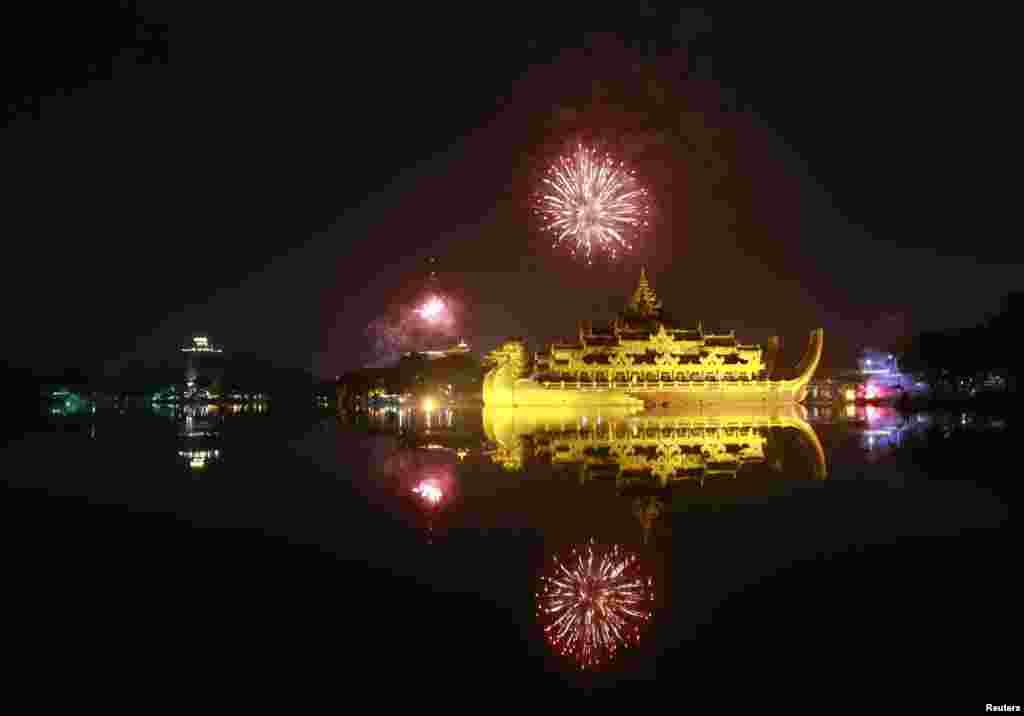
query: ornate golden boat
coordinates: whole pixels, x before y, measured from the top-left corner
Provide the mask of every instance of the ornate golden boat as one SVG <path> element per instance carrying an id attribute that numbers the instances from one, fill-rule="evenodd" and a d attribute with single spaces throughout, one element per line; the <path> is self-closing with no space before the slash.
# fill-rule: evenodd
<path id="1" fill-rule="evenodd" d="M 773 378 L 779 343 L 776 337 L 767 346 L 739 344 L 734 333 L 706 334 L 699 323 L 695 328 L 680 328 L 662 315 L 661 306 L 642 269 L 639 284 L 628 306 L 612 324 L 598 330 L 591 325 L 580 324 L 578 342 L 551 345 L 548 350 L 530 357 L 524 340 L 510 339 L 489 355 L 492 366 L 484 379 L 483 398 L 486 405 L 507 406 L 628 406 L 675 405 L 719 401 L 800 403 L 806 396 L 807 386 L 819 364 L 823 347 L 823 329 L 812 330 L 804 356 L 789 378 Z"/>

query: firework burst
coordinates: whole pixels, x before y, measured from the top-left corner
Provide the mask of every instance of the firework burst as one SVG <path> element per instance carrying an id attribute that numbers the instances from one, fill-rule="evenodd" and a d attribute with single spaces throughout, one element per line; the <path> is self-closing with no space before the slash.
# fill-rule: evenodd
<path id="1" fill-rule="evenodd" d="M 550 166 L 542 180 L 542 186 L 535 198 L 537 205 L 536 213 L 542 218 L 543 230 L 554 235 L 554 246 L 569 245 L 574 256 L 581 251 L 589 264 L 595 252 L 605 251 L 613 261 L 620 253 L 632 250 L 632 240 L 648 226 L 650 212 L 647 189 L 640 185 L 633 171 L 609 155 L 601 155 L 594 149 L 578 145 L 573 153 L 562 156 Z"/>
<path id="2" fill-rule="evenodd" d="M 546 639 L 556 652 L 573 659 L 580 669 L 593 669 L 610 662 L 620 648 L 638 643 L 643 625 L 651 619 L 653 596 L 653 580 L 642 573 L 638 556 L 618 546 L 600 547 L 592 541 L 584 547 L 574 547 L 566 559 L 554 555 L 548 572 L 541 580 L 541 589 L 538 594 L 538 618 L 542 624 Z"/>
<path id="3" fill-rule="evenodd" d="M 444 302 L 439 297 L 432 297 L 420 307 L 414 310 L 414 312 L 429 323 L 437 323 L 445 317 L 447 308 Z"/>

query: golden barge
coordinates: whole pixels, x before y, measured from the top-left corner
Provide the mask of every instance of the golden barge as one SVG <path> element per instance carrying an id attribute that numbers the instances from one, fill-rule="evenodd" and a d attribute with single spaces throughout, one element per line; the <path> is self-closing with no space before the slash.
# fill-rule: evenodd
<path id="1" fill-rule="evenodd" d="M 513 407 L 524 406 L 580 406 L 617 405 L 621 406 L 680 405 L 716 401 L 800 403 L 805 399 L 809 383 L 822 357 L 823 329 L 812 330 L 806 352 L 790 378 L 772 378 L 779 343 L 776 337 L 766 346 L 740 344 L 733 333 L 707 334 L 699 324 L 694 328 L 679 328 L 662 315 L 661 306 L 642 269 L 639 284 L 628 306 L 612 324 L 596 330 L 592 324 L 580 324 L 578 342 L 551 345 L 549 349 L 530 358 L 524 340 L 507 340 L 488 357 L 492 365 L 484 379 L 483 398 L 486 405 Z"/>

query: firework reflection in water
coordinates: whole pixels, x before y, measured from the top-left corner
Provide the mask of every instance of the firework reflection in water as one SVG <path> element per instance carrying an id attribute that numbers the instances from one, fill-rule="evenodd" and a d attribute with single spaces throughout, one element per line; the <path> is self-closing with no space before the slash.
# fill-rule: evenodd
<path id="1" fill-rule="evenodd" d="M 538 617 L 543 627 L 546 639 L 555 651 L 574 660 L 580 669 L 593 669 L 609 663 L 620 648 L 637 644 L 642 628 L 651 618 L 653 602 L 653 579 L 643 573 L 638 555 L 617 545 L 601 546 L 591 541 L 588 545 L 574 547 L 566 558 L 555 554 L 546 574 L 541 579 L 541 589 L 538 594 Z"/>
<path id="2" fill-rule="evenodd" d="M 446 497 L 446 493 L 438 480 L 432 479 L 423 479 L 412 488 L 412 492 L 417 495 L 422 506 L 425 510 L 426 524 L 425 528 L 427 544 L 433 543 L 434 537 L 435 524 L 438 518 L 438 513 Z"/>
<path id="3" fill-rule="evenodd" d="M 415 486 L 412 490 L 417 495 L 430 507 L 437 507 L 443 498 L 444 494 L 442 489 L 435 481 L 427 480 L 423 480 Z"/>

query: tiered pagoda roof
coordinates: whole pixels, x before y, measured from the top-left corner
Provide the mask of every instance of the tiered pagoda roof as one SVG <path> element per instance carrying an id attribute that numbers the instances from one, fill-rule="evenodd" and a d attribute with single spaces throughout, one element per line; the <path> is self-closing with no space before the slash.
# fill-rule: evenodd
<path id="1" fill-rule="evenodd" d="M 705 333 L 699 321 L 696 326 L 681 327 L 663 312 L 662 303 L 648 282 L 646 271 L 642 268 L 638 284 L 631 298 L 622 312 L 611 322 L 595 326 L 591 321 L 580 322 L 577 342 L 570 339 L 558 341 L 550 347 L 554 350 L 569 350 L 578 349 L 584 344 L 591 347 L 612 347 L 620 345 L 622 341 L 648 341 L 660 335 L 662 341 L 667 339 L 672 342 L 701 343 L 709 347 L 732 348 L 743 350 L 758 349 L 756 345 L 739 345 L 733 331 L 721 334 Z M 600 364 L 603 356 L 592 356 Z"/>
<path id="2" fill-rule="evenodd" d="M 625 316 L 640 319 L 659 319 L 661 314 L 662 303 L 648 284 L 644 267 L 642 267 L 638 285 L 631 300 L 627 306 Z"/>
<path id="3" fill-rule="evenodd" d="M 586 340 L 589 345 L 615 345 L 620 338 L 626 340 L 647 340 L 663 330 L 674 341 L 695 342 L 707 339 L 715 341 L 714 345 L 729 346 L 736 345 L 734 333 L 717 336 L 705 333 L 700 323 L 695 327 L 682 327 L 663 312 L 663 305 L 648 281 L 645 268 L 642 268 L 639 281 L 632 297 L 625 308 L 613 322 L 605 328 L 590 331 L 586 336 Z"/>

